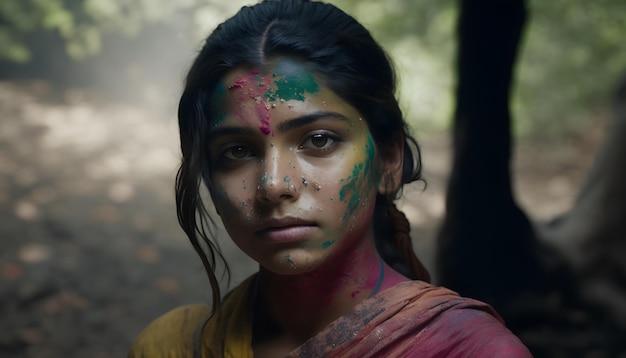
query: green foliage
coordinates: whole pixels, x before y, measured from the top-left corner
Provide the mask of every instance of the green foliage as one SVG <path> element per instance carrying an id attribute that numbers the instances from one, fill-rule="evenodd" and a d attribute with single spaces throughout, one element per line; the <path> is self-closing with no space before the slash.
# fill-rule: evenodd
<path id="1" fill-rule="evenodd" d="M 452 113 L 453 93 L 453 67 L 455 38 L 454 31 L 457 14 L 456 3 L 452 0 L 388 0 L 384 1 L 374 0 L 339 0 L 332 2 L 353 15 L 366 26 L 389 53 L 396 66 L 399 79 L 399 97 L 406 116 L 411 125 L 419 132 L 443 129 L 447 127 Z"/>
<path id="2" fill-rule="evenodd" d="M 70 57 L 79 60 L 98 55 L 102 50 L 102 38 L 109 33 L 130 37 L 135 36 L 148 25 L 157 23 L 180 24 L 185 28 L 185 36 L 196 36 L 200 29 L 206 30 L 213 27 L 229 13 L 233 13 L 242 6 L 248 3 L 241 0 L 228 1 L 214 0 L 183 0 L 179 1 L 165 0 L 1 0 L 0 5 L 0 60 L 7 60 L 15 62 L 26 62 L 31 59 L 32 35 L 51 31 L 62 38 L 66 45 L 66 50 Z"/>
<path id="3" fill-rule="evenodd" d="M 5 0 L 0 3 L 0 59 L 16 61 L 17 62 L 24 62 L 30 60 L 30 54 L 26 46 L 23 41 L 23 36 L 28 33 L 39 27 L 41 14 L 36 14 L 31 7 L 31 3 L 15 0 Z"/>
<path id="4" fill-rule="evenodd" d="M 519 135 L 535 137 L 551 137 L 564 131 L 573 132 L 584 130 L 585 122 L 593 118 L 598 109 L 606 105 L 613 87 L 621 76 L 626 75 L 626 2 L 619 0 L 579 1 L 554 0 L 550 1 L 532 0 L 529 4 L 531 16 L 528 26 L 524 45 L 519 59 L 520 63 L 517 74 L 518 81 L 514 104 L 517 121 L 516 129 Z"/>
<path id="5" fill-rule="evenodd" d="M 25 62 L 31 60 L 30 42 L 30 36 L 38 32 L 56 32 L 66 41 L 68 53 L 74 57 L 78 58 L 97 53 L 100 49 L 98 31 L 94 24 L 89 25 L 78 23 L 78 14 L 70 7 L 71 3 L 61 0 L 3 0 L 0 6 L 0 42 L 0 59 L 18 62 Z"/>

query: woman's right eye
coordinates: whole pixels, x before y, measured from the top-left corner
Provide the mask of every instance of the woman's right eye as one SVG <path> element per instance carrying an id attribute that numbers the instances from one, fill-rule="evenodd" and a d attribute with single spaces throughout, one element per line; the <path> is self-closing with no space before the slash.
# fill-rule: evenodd
<path id="1" fill-rule="evenodd" d="M 239 160 L 246 159 L 252 156 L 253 154 L 252 150 L 248 147 L 243 145 L 234 145 L 223 150 L 221 155 L 224 159 L 231 160 Z"/>

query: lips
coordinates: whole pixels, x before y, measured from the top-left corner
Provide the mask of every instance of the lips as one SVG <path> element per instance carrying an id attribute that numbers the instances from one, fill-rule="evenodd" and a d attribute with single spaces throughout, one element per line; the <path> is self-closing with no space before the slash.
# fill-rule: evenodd
<path id="1" fill-rule="evenodd" d="M 289 217 L 285 217 L 285 218 L 265 220 L 257 232 L 256 232 L 258 236 L 277 242 L 290 242 L 303 240 L 307 238 L 313 231 L 317 229 L 317 225 L 315 223 L 297 218 Z"/>

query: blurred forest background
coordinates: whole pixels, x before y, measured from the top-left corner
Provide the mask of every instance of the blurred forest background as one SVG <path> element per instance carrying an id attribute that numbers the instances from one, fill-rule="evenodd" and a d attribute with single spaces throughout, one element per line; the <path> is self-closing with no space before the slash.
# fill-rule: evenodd
<path id="1" fill-rule="evenodd" d="M 0 357 L 123 357 L 135 335 L 155 316 L 179 304 L 209 300 L 210 294 L 201 265 L 177 225 L 173 197 L 173 184 L 178 158 L 176 107 L 185 71 L 212 28 L 251 1 L 231 0 L 1 0 L 0 5 L 0 318 Z M 571 208 L 610 118 L 610 97 L 616 83 L 626 72 L 626 2 L 619 0 L 547 0 L 527 1 L 529 15 L 515 77 L 513 109 L 515 139 L 514 186 L 519 203 L 536 223 L 549 221 Z M 448 0 L 330 0 L 366 25 L 394 59 L 400 79 L 400 102 L 423 150 L 427 189 L 408 188 L 401 203 L 413 226 L 414 245 L 418 254 L 432 270 L 433 240 L 444 210 L 444 192 L 450 164 L 449 131 L 453 109 L 455 38 L 458 3 Z M 224 239 L 222 244 L 232 270 L 231 286 L 254 270 L 254 265 Z"/>

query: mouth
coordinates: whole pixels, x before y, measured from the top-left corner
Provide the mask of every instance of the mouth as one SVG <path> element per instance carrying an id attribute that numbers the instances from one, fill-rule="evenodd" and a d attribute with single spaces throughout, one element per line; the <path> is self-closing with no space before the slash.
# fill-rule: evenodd
<path id="1" fill-rule="evenodd" d="M 262 226 L 255 232 L 258 236 L 272 241 L 281 243 L 299 241 L 303 240 L 310 236 L 317 228 L 316 224 L 312 222 L 297 218 L 289 217 L 264 220 Z"/>

